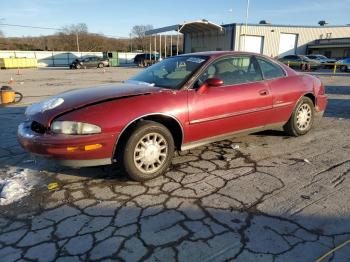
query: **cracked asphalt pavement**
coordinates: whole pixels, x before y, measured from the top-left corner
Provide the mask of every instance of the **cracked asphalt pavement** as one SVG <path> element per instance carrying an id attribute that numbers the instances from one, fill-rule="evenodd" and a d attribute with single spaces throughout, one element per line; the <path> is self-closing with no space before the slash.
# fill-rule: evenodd
<path id="1" fill-rule="evenodd" d="M 34 186 L 29 195 L 12 204 L 0 206 L 0 261 L 85 261 L 89 260 L 110 261 L 300 261 L 314 261 L 327 252 L 350 238 L 350 179 L 350 75 L 332 76 L 320 74 L 320 78 L 324 81 L 329 98 L 329 104 L 324 118 L 309 134 L 297 138 L 285 136 L 283 132 L 268 131 L 214 143 L 188 151 L 177 153 L 166 175 L 143 183 L 131 181 L 115 166 L 74 169 L 59 167 L 46 160 L 34 158 L 22 150 L 16 140 L 17 124 L 23 120 L 24 104 L 13 107 L 0 108 L 0 177 L 13 168 L 30 171 L 40 182 Z M 120 81 L 139 69 L 114 69 L 102 71 L 36 70 L 26 71 L 19 77 L 23 84 L 16 84 L 15 88 L 27 96 L 24 101 L 28 104 L 39 100 L 42 93 L 53 94 L 65 88 L 86 86 L 90 78 L 93 83 L 112 81 Z M 350 261 L 350 244 L 329 255 L 324 261 Z M 11 71 L 5 71 L 0 77 L 1 82 L 10 77 Z M 58 184 L 57 188 L 48 191 L 47 185 L 54 182 Z"/>

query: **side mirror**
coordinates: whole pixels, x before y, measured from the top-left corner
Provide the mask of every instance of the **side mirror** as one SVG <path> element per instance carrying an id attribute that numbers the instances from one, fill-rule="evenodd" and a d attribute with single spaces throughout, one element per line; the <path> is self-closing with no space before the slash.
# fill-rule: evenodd
<path id="1" fill-rule="evenodd" d="M 223 80 L 222 80 L 218 78 L 209 78 L 199 87 L 198 91 L 200 94 L 204 93 L 208 88 L 213 87 L 218 87 L 223 85 Z"/>

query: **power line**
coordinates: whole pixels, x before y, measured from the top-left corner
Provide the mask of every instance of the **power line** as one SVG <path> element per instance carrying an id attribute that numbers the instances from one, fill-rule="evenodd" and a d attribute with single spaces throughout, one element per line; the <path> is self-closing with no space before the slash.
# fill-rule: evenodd
<path id="1" fill-rule="evenodd" d="M 0 26 L 6 26 L 15 27 L 28 28 L 37 29 L 50 30 L 61 31 L 65 29 L 63 28 L 45 27 L 36 26 L 24 25 L 14 24 L 0 23 Z M 123 39 L 128 39 L 128 37 L 125 37 L 113 35 L 100 34 L 96 33 L 89 33 L 94 34 L 101 35 L 107 37 Z"/>
<path id="2" fill-rule="evenodd" d="M 38 29 L 53 30 L 59 30 L 57 31 L 64 29 L 62 28 L 58 28 L 48 27 L 44 27 L 34 26 L 24 25 L 12 24 L 0 23 L 0 26 L 5 26 L 16 27 L 29 28 Z"/>

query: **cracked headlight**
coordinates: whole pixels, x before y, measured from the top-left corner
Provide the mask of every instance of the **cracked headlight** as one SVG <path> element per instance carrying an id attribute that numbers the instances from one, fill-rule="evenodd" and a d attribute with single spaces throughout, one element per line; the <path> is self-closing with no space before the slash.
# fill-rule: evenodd
<path id="1" fill-rule="evenodd" d="M 101 128 L 98 126 L 91 124 L 81 122 L 67 121 L 54 121 L 51 126 L 51 131 L 58 134 L 77 135 L 84 135 L 101 133 Z"/>

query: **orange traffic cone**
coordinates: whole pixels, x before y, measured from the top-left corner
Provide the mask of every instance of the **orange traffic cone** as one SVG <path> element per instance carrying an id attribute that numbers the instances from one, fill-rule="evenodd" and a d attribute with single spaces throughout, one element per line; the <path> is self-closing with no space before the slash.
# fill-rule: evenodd
<path id="1" fill-rule="evenodd" d="M 15 81 L 11 75 L 10 81 L 9 79 L 8 84 L 11 85 L 15 83 Z"/>

